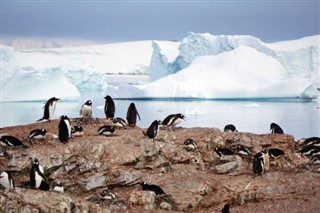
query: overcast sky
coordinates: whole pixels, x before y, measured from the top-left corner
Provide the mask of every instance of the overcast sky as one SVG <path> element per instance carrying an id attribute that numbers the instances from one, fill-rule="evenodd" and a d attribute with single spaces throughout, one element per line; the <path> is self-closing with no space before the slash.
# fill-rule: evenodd
<path id="1" fill-rule="evenodd" d="M 70 1 L 49 0 L 45 1 L 37 0 L 30 1 L 1 0 L 1 31 L 2 37 L 37 37 L 60 38 L 74 38 L 105 42 L 154 39 L 161 40 L 180 40 L 190 32 L 206 32 L 216 35 L 224 34 L 229 35 L 253 35 L 264 41 L 275 41 L 295 39 L 312 35 L 320 34 L 320 0 L 310 1 L 306 0 L 296 1 L 271 0 L 267 1 L 222 1 L 157 1 L 153 0 L 139 1 L 108 1 L 104 0 L 96 1 Z"/>

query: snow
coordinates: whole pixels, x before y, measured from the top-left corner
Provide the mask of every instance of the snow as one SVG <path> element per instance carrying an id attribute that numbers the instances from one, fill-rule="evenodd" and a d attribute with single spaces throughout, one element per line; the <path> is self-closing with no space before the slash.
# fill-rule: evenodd
<path id="1" fill-rule="evenodd" d="M 320 36 L 312 36 L 292 41 L 285 41 L 274 43 L 265 43 L 255 37 L 247 35 L 213 35 L 206 33 L 191 33 L 180 41 L 140 41 L 88 46 L 15 50 L 11 47 L 1 46 L 1 78 L 2 101 L 31 101 L 46 100 L 53 96 L 68 100 L 75 100 L 85 93 L 109 94 L 114 98 L 132 99 L 157 98 L 190 98 L 213 99 L 288 98 L 317 98 L 316 86 L 320 87 L 320 59 L 319 55 L 320 43 Z M 149 75 L 149 82 L 145 79 Z M 133 84 L 131 79 L 136 79 Z"/>

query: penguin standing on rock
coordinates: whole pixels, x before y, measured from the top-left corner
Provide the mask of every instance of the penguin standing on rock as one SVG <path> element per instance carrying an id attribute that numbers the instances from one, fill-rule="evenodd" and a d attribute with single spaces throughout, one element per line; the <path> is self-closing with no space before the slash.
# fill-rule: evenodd
<path id="1" fill-rule="evenodd" d="M 166 126 L 170 128 L 174 128 L 175 126 L 179 124 L 184 120 L 185 116 L 183 114 L 179 113 L 177 114 L 172 114 L 167 116 L 161 123 L 161 125 L 162 125 Z"/>
<path id="2" fill-rule="evenodd" d="M 17 138 L 13 136 L 9 135 L 3 135 L 5 136 L 1 136 L 0 139 L 1 144 L 6 145 L 4 146 L 14 147 L 21 146 L 25 147 L 25 145 Z"/>
<path id="3" fill-rule="evenodd" d="M 44 190 L 49 190 L 50 188 L 49 184 L 48 184 L 45 176 L 44 173 L 43 169 L 38 160 L 39 159 L 35 159 L 33 162 L 33 164 L 30 173 L 30 187 L 32 188 Z"/>
<path id="4" fill-rule="evenodd" d="M 161 121 L 159 120 L 154 120 L 150 126 L 148 128 L 146 132 L 143 131 L 144 136 L 147 136 L 148 138 L 155 139 L 157 136 L 159 132 L 159 129 Z"/>
<path id="5" fill-rule="evenodd" d="M 237 132 L 236 128 L 233 124 L 229 124 L 224 127 L 224 132 Z"/>
<path id="6" fill-rule="evenodd" d="M 10 172 L 6 171 L 3 171 L 0 175 L 0 185 L 6 189 L 14 189 L 15 187 L 14 181 Z"/>
<path id="7" fill-rule="evenodd" d="M 131 103 L 128 108 L 127 112 L 126 117 L 128 124 L 129 127 L 135 127 L 136 125 L 137 118 L 138 116 L 139 120 L 141 120 L 140 116 L 138 112 L 134 103 Z"/>
<path id="8" fill-rule="evenodd" d="M 54 112 L 56 108 L 56 104 L 58 100 L 60 100 L 59 98 L 53 97 L 49 99 L 46 103 L 44 107 L 44 114 L 42 118 L 36 121 L 48 120 L 51 121 L 53 117 Z"/>
<path id="9" fill-rule="evenodd" d="M 265 169 L 264 166 L 264 154 L 261 152 L 257 152 L 259 153 L 256 153 L 253 159 L 253 165 L 252 163 L 253 167 L 252 167 L 253 169 L 253 173 L 256 174 L 263 174 Z"/>
<path id="10" fill-rule="evenodd" d="M 272 123 L 271 122 L 270 127 L 271 134 L 284 134 L 284 132 L 281 127 L 277 124 L 276 123 Z"/>
<path id="11" fill-rule="evenodd" d="M 111 96 L 107 95 L 105 98 L 105 104 L 104 111 L 107 119 L 112 119 L 114 118 L 115 110 L 115 105 L 113 100 Z"/>
<path id="12" fill-rule="evenodd" d="M 81 118 L 88 119 L 92 118 L 92 104 L 91 100 L 87 100 L 82 106 L 79 113 L 80 113 Z"/>
<path id="13" fill-rule="evenodd" d="M 66 115 L 62 115 L 60 118 L 60 121 L 58 127 L 59 131 L 58 138 L 59 136 L 59 141 L 63 143 L 67 143 L 69 139 L 71 136 L 71 124 L 69 119 Z"/>

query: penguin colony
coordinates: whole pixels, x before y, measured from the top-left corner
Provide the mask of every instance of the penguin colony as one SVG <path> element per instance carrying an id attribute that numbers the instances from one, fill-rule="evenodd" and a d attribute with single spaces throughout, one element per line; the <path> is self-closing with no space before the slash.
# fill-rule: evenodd
<path id="1" fill-rule="evenodd" d="M 252 162 L 252 173 L 255 175 L 261 175 L 269 170 L 270 161 L 285 155 L 284 151 L 278 148 L 274 148 L 264 149 L 259 152 L 254 153 L 251 147 L 239 143 L 229 147 L 215 147 L 214 150 L 220 160 L 223 156 L 238 155 Z M 115 104 L 111 96 L 107 95 L 105 99 L 104 111 L 106 118 L 112 121 L 112 125 L 104 125 L 99 127 L 96 134 L 109 137 L 113 136 L 116 129 L 129 127 L 133 128 L 136 127 L 137 119 L 141 120 L 139 113 L 134 103 L 129 105 L 126 115 L 126 120 L 120 117 L 115 117 Z M 30 174 L 30 180 L 20 186 L 23 187 L 44 190 L 50 190 L 50 188 L 54 191 L 64 193 L 63 182 L 54 180 L 51 188 L 39 160 L 35 158 L 31 161 Z M 167 115 L 163 120 L 154 120 L 147 129 L 146 132 L 142 131 L 144 136 L 151 139 L 156 139 L 161 128 L 172 131 L 185 119 L 185 116 L 181 113 Z M 78 125 L 72 126 L 71 121 L 66 115 L 61 115 L 58 127 L 58 138 L 60 142 L 65 144 L 73 137 L 84 136 L 84 130 L 82 126 Z M 302 148 L 297 152 L 310 158 L 310 162 L 316 164 L 320 164 L 320 138 L 316 137 L 305 139 Z M 53 97 L 46 102 L 44 108 L 43 117 L 36 121 L 40 122 L 52 120 L 59 98 Z M 27 148 L 23 141 L 11 135 L 0 135 L 0 145 L 8 147 L 20 147 Z M 15 185 L 12 173 L 9 171 L 3 171 L 0 175 L 0 186 L 6 189 L 15 190 Z M 35 129 L 30 131 L 27 140 L 31 143 L 36 140 L 45 140 L 47 131 L 44 129 Z M 79 112 L 81 119 L 92 119 L 92 103 L 89 99 L 82 106 Z M 164 195 L 165 193 L 160 186 L 143 182 L 140 184 L 143 190 L 152 191 L 157 195 Z M 198 149 L 197 142 L 191 138 L 187 138 L 183 144 L 185 150 L 190 151 L 197 152 Z M 283 130 L 277 123 L 270 123 L 270 134 L 284 134 Z M 228 124 L 222 129 L 226 134 L 238 131 L 234 124 Z M 111 190 L 101 192 L 101 196 L 105 199 L 114 199 L 115 196 Z M 222 212 L 229 212 L 229 204 L 225 204 Z"/>

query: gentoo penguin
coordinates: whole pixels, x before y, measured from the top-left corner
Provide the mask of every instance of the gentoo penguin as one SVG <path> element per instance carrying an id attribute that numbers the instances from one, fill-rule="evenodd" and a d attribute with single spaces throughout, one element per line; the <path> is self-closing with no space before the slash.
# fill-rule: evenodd
<path id="1" fill-rule="evenodd" d="M 53 117 L 54 112 L 56 108 L 56 104 L 58 100 L 60 100 L 59 98 L 53 97 L 49 99 L 46 103 L 44 107 L 44 114 L 42 118 L 36 121 L 48 120 L 51 121 Z"/>
<path id="2" fill-rule="evenodd" d="M 179 113 L 177 114 L 172 114 L 167 116 L 161 123 L 161 125 L 162 125 L 166 126 L 170 128 L 170 127 L 174 127 L 179 124 L 184 120 L 185 116 L 183 114 Z"/>
<path id="3" fill-rule="evenodd" d="M 105 125 L 101 127 L 99 127 L 98 131 L 99 135 L 109 136 L 113 135 L 113 134 L 115 130 L 114 126 Z"/>
<path id="4" fill-rule="evenodd" d="M 282 129 L 279 125 L 275 123 L 271 123 L 270 126 L 271 134 L 283 134 L 284 133 Z"/>
<path id="5" fill-rule="evenodd" d="M 112 100 L 111 96 L 107 95 L 105 98 L 106 102 L 105 100 L 105 104 L 104 111 L 107 119 L 112 119 L 114 118 L 115 110 L 115 105 L 113 99 Z"/>
<path id="6" fill-rule="evenodd" d="M 224 132 L 236 132 L 237 131 L 235 126 L 233 124 L 229 124 L 224 127 Z"/>
<path id="7" fill-rule="evenodd" d="M 47 132 L 45 129 L 33 129 L 35 130 L 31 130 L 28 137 L 29 140 L 38 139 L 44 139 Z"/>
<path id="8" fill-rule="evenodd" d="M 3 145 L 11 147 L 16 146 L 25 146 L 19 139 L 13 136 L 7 135 L 2 136 L 0 138 L 1 144 L 3 144 Z"/>
<path id="9" fill-rule="evenodd" d="M 229 204 L 225 204 L 222 210 L 221 209 L 221 213 L 230 213 L 229 208 Z"/>
<path id="10" fill-rule="evenodd" d="M 237 144 L 236 150 L 237 154 L 239 154 L 245 156 L 250 156 L 252 155 L 252 151 L 251 148 L 245 145 L 241 144 Z"/>
<path id="11" fill-rule="evenodd" d="M 316 146 L 320 146 L 320 138 L 318 137 L 310 137 L 312 138 L 308 138 L 303 142 L 303 146 L 307 146 L 311 145 Z"/>
<path id="12" fill-rule="evenodd" d="M 6 189 L 14 189 L 15 187 L 14 181 L 10 172 L 6 171 L 3 171 L 0 175 L 0 185 L 4 187 Z"/>
<path id="13" fill-rule="evenodd" d="M 252 167 L 253 169 L 253 173 L 256 174 L 263 174 L 264 172 L 264 154 L 261 152 L 257 152 L 259 153 L 256 153 L 253 159 L 253 165 L 252 163 L 253 167 Z"/>
<path id="14" fill-rule="evenodd" d="M 156 195 L 161 195 L 166 193 L 159 187 L 159 186 L 151 184 L 152 185 L 147 184 L 146 182 L 142 182 L 141 184 L 143 192 L 144 191 L 151 191 L 155 192 Z"/>
<path id="15" fill-rule="evenodd" d="M 143 131 L 143 134 L 148 137 L 152 139 L 156 138 L 158 134 L 161 121 L 159 120 L 154 120 L 148 128 L 146 132 Z"/>
<path id="16" fill-rule="evenodd" d="M 138 116 L 139 120 L 141 120 L 140 116 L 138 112 L 134 103 L 131 103 L 128 108 L 127 112 L 126 117 L 128 124 L 129 127 L 135 127 L 136 125 L 137 118 Z"/>
<path id="17" fill-rule="evenodd" d="M 219 157 L 220 158 L 224 155 L 234 155 L 234 153 L 231 149 L 225 148 L 219 148 L 217 147 L 214 149 L 217 154 Z"/>
<path id="18" fill-rule="evenodd" d="M 265 149 L 264 149 L 260 152 L 262 152 L 263 156 L 264 170 L 267 171 L 269 170 L 270 165 L 270 161 L 268 151 Z"/>
<path id="19" fill-rule="evenodd" d="M 58 126 L 59 132 L 58 137 L 60 142 L 64 143 L 68 142 L 68 141 L 71 136 L 71 124 L 69 119 L 66 115 L 62 115 L 60 118 L 60 121 Z"/>
<path id="20" fill-rule="evenodd" d="M 127 127 L 125 126 L 127 125 L 125 120 L 119 117 L 115 118 L 113 120 L 113 126 L 123 128 Z"/>
<path id="21" fill-rule="evenodd" d="M 60 181 L 55 181 L 53 184 L 53 191 L 59 192 L 63 193 L 64 192 L 64 188 L 62 182 Z"/>
<path id="22" fill-rule="evenodd" d="M 310 157 L 313 155 L 315 154 L 313 153 L 318 153 L 320 151 L 320 147 L 312 146 L 314 145 L 308 145 L 310 146 L 305 146 L 300 150 L 298 152 L 305 156 Z"/>
<path id="23" fill-rule="evenodd" d="M 76 126 L 72 126 L 71 128 L 71 132 L 72 136 L 83 136 L 84 134 L 84 132 L 82 126 L 78 125 Z"/>
<path id="24" fill-rule="evenodd" d="M 272 148 L 268 150 L 269 157 L 272 159 L 277 157 L 280 156 L 284 155 L 284 151 L 280 149 L 276 148 Z"/>
<path id="25" fill-rule="evenodd" d="M 197 145 L 196 141 L 192 140 L 194 139 L 188 138 L 190 139 L 186 139 L 184 142 L 185 148 L 187 151 L 193 151 L 197 149 Z"/>
<path id="26" fill-rule="evenodd" d="M 30 173 L 30 187 L 33 188 L 44 190 L 49 190 L 50 188 L 49 184 L 46 182 L 46 178 L 44 174 L 42 166 L 39 163 L 38 159 L 35 159 L 33 162 L 33 164 Z"/>
<path id="27" fill-rule="evenodd" d="M 110 189 L 107 189 L 103 190 L 100 194 L 100 199 L 105 200 L 113 200 L 117 197 L 116 196 Z"/>
<path id="28" fill-rule="evenodd" d="M 92 104 L 91 100 L 87 100 L 82 106 L 79 113 L 80 113 L 80 117 L 83 118 L 91 118 L 92 116 Z"/>

